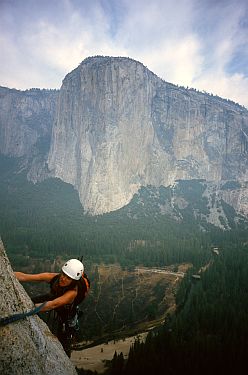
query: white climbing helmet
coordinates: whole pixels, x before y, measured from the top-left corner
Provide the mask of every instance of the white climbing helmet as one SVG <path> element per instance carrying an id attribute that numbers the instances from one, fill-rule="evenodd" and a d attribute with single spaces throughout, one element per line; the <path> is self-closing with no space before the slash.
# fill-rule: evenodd
<path id="1" fill-rule="evenodd" d="M 79 280 L 81 277 L 84 271 L 84 266 L 79 260 L 75 259 L 70 259 L 63 265 L 62 270 L 66 275 L 75 280 Z"/>

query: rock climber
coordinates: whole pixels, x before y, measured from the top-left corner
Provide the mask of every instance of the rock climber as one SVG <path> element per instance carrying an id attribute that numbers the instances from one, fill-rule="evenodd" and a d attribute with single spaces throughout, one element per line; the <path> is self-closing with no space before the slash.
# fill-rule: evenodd
<path id="1" fill-rule="evenodd" d="M 50 273 L 28 274 L 20 272 L 15 272 L 17 279 L 21 282 L 46 282 L 50 284 L 50 293 L 31 298 L 37 307 L 46 301 L 45 305 L 39 312 L 54 311 L 55 313 L 54 326 L 52 330 L 56 335 L 62 344 L 67 355 L 70 356 L 71 352 L 71 345 L 75 334 L 79 329 L 78 321 L 79 311 L 78 305 L 83 301 L 90 287 L 90 283 L 87 276 L 84 272 L 84 266 L 82 262 L 76 259 L 69 259 L 63 266 L 60 273 Z"/>

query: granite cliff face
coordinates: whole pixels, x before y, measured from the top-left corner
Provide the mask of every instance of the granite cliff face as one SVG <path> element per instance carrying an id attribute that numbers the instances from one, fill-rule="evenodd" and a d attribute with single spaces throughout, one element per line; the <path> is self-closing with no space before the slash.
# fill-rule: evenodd
<path id="1" fill-rule="evenodd" d="M 128 202 L 141 184 L 146 184 L 150 179 L 150 172 L 152 147 L 156 147 L 153 140 L 154 134 L 150 110 L 152 105 L 151 100 L 154 95 L 155 85 L 160 81 L 141 64 L 128 59 L 116 58 L 100 58 L 96 57 L 87 60 L 65 78 L 60 93 L 58 109 L 54 127 L 48 163 L 49 169 L 53 171 L 54 175 L 72 184 L 78 189 L 82 205 L 92 213 L 100 213 L 120 208 Z M 167 162 L 167 155 L 161 154 L 160 167 Z M 161 169 L 159 175 L 164 174 Z"/>
<path id="2" fill-rule="evenodd" d="M 54 118 L 58 94 L 57 90 L 44 90 L 34 89 L 22 91 L 0 87 L 0 154 L 8 156 L 21 158 L 23 167 L 29 165 L 30 172 L 34 180 L 39 180 L 40 171 L 45 177 L 44 170 L 45 163 L 50 145 L 52 126 Z"/>
<path id="3" fill-rule="evenodd" d="M 52 335 L 45 323 L 37 316 L 33 316 L 0 328 L 1 341 L 0 342 L 0 371 L 1 375 L 26 375 L 30 374 L 43 375 L 55 374 L 62 375 L 76 375 L 77 373 L 74 367 L 65 353 L 61 345 L 56 337 Z M 29 311 L 33 306 L 32 302 L 21 285 L 15 277 L 5 252 L 0 238 L 0 276 L 1 280 L 0 289 L 1 294 L 0 305 L 0 311 L 1 317 L 8 316 L 17 313 Z"/>
<path id="4" fill-rule="evenodd" d="M 156 187 L 172 185 L 177 179 L 205 179 L 217 184 L 222 181 L 237 180 L 242 184 L 248 181 L 248 111 L 235 103 L 190 89 L 186 89 L 164 82 L 140 63 L 128 58 L 98 57 L 87 58 L 73 71 L 65 77 L 60 91 L 35 89 L 24 91 L 12 90 L 0 87 L 0 154 L 20 158 L 22 168 L 26 168 L 28 179 L 37 182 L 49 177 L 57 177 L 71 184 L 78 190 L 81 202 L 85 210 L 93 214 L 99 214 L 115 210 L 126 205 L 141 186 L 152 185 Z M 233 193 L 227 192 L 224 197 L 241 211 L 248 213 L 246 197 L 246 189 L 241 188 Z"/>
<path id="5" fill-rule="evenodd" d="M 140 63 L 127 58 L 93 57 L 83 61 L 80 66 L 65 77 L 60 91 L 48 159 L 50 174 L 72 184 L 79 192 L 81 203 L 89 213 L 98 214 L 118 209 L 127 204 L 140 186 L 168 186 L 178 179 L 203 179 L 216 182 L 227 180 L 248 181 L 248 111 L 240 106 L 220 98 L 175 86 L 161 80 Z M 242 190 L 238 199 L 242 207 Z"/>

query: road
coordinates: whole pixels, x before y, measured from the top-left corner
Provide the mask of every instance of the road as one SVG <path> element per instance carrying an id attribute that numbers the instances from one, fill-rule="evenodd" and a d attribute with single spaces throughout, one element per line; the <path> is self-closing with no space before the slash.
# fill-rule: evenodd
<path id="1" fill-rule="evenodd" d="M 183 272 L 174 272 L 161 268 L 149 268 L 141 267 L 137 267 L 135 268 L 136 272 L 141 273 L 158 273 L 168 275 L 172 275 L 177 277 L 181 277 L 181 278 L 185 276 L 185 273 Z"/>

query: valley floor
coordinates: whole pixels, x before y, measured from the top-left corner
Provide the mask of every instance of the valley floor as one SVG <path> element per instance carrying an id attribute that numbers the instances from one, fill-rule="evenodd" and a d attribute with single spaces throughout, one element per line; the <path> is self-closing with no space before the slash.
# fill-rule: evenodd
<path id="1" fill-rule="evenodd" d="M 138 339 L 142 342 L 144 341 L 149 331 L 159 326 L 164 323 L 165 315 L 175 309 L 174 293 L 174 289 L 177 284 L 183 277 L 185 273 L 190 266 L 190 264 L 181 264 L 178 268 L 177 272 L 173 272 L 171 268 L 159 268 L 137 267 L 134 272 L 136 274 L 140 277 L 147 275 L 151 281 L 155 277 L 154 284 L 161 278 L 165 278 L 170 283 L 170 287 L 166 291 L 166 297 L 169 307 L 167 311 L 157 319 L 151 321 L 141 322 L 135 326 L 135 330 L 141 333 L 127 337 L 113 340 L 93 346 L 87 347 L 87 345 L 93 345 L 90 343 L 85 343 L 85 349 L 82 349 L 74 350 L 71 355 L 71 361 L 77 368 L 87 370 L 96 371 L 100 373 L 104 372 L 106 362 L 112 360 L 115 353 L 119 354 L 122 352 L 125 359 L 128 357 L 129 351 L 132 344 Z M 114 273 L 115 267 L 111 266 L 102 266 L 99 270 L 104 274 L 110 270 L 112 275 Z M 118 266 L 118 273 L 121 273 Z"/>
<path id="2" fill-rule="evenodd" d="M 71 361 L 77 368 L 87 370 L 96 371 L 100 373 L 104 372 L 105 368 L 105 362 L 113 359 L 115 352 L 118 354 L 123 353 L 124 358 L 128 357 L 129 350 L 131 346 L 137 338 L 141 341 L 145 340 L 148 332 L 145 332 L 138 335 L 129 337 L 119 340 L 115 340 L 82 350 L 78 351 L 73 351 L 71 355 Z"/>

